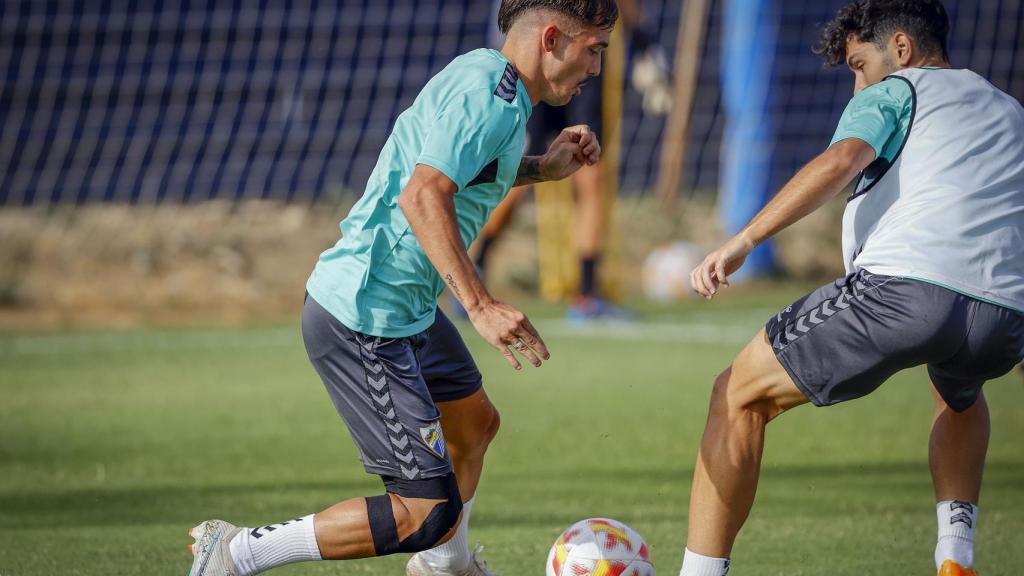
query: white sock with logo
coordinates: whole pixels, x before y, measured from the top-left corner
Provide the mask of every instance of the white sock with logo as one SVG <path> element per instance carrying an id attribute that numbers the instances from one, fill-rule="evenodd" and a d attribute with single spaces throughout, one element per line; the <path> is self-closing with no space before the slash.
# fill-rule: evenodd
<path id="1" fill-rule="evenodd" d="M 471 560 L 471 556 L 468 545 L 468 528 L 470 514 L 475 497 L 465 502 L 463 506 L 461 521 L 453 537 L 443 544 L 420 553 L 432 568 L 446 568 L 452 571 L 459 571 L 467 567 Z"/>
<path id="2" fill-rule="evenodd" d="M 726 558 L 707 557 L 693 552 L 687 548 L 685 551 L 682 567 L 680 571 L 680 576 L 727 576 L 730 566 L 730 560 Z"/>
<path id="3" fill-rule="evenodd" d="M 938 503 L 936 507 L 938 524 L 938 538 L 935 550 L 935 560 L 937 570 L 947 560 L 951 560 L 965 568 L 973 567 L 974 561 L 974 544 L 978 510 L 977 506 L 971 503 L 955 500 L 946 500 Z"/>
<path id="4" fill-rule="evenodd" d="M 231 555 L 239 576 L 250 576 L 282 565 L 305 561 L 322 559 L 316 539 L 314 525 L 314 514 L 276 524 L 254 528 L 243 528 L 229 543 Z"/>

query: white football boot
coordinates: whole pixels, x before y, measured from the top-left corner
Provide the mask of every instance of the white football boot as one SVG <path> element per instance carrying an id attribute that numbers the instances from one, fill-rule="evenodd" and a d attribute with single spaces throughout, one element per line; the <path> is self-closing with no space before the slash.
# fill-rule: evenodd
<path id="1" fill-rule="evenodd" d="M 229 544 L 232 539 L 241 529 L 231 524 L 221 520 L 208 520 L 189 530 L 189 535 L 195 539 L 195 544 L 188 546 L 195 558 L 188 576 L 238 576 L 230 553 Z"/>
<path id="2" fill-rule="evenodd" d="M 483 546 L 478 546 L 472 554 L 469 565 L 460 571 L 456 572 L 447 567 L 435 567 L 428 563 L 420 552 L 412 556 L 406 566 L 406 572 L 407 576 L 498 576 L 496 573 L 489 570 L 485 561 L 477 557 L 483 550 Z"/>

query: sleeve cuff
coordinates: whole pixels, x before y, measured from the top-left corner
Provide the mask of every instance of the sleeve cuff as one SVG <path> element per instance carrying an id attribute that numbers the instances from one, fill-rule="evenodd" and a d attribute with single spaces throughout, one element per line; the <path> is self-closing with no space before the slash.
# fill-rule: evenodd
<path id="1" fill-rule="evenodd" d="M 452 165 L 445 161 L 429 155 L 422 155 L 416 160 L 416 164 L 421 164 L 429 166 L 440 171 L 454 183 L 461 192 L 466 183 L 459 180 L 458 176 L 458 172 Z"/>
<path id="2" fill-rule="evenodd" d="M 841 141 L 848 139 L 858 139 L 869 145 L 874 150 L 876 159 L 882 157 L 882 148 L 884 147 L 884 143 L 877 146 L 868 135 L 853 133 L 846 133 L 839 135 L 830 143 L 829 147 Z"/>

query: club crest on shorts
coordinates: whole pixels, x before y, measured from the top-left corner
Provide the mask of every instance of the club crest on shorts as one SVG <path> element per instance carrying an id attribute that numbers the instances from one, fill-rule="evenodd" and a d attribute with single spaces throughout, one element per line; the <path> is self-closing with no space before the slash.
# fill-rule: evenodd
<path id="1" fill-rule="evenodd" d="M 427 447 L 440 458 L 446 459 L 446 449 L 441 427 L 439 421 L 435 421 L 425 427 L 420 427 L 419 431 L 421 438 Z"/>

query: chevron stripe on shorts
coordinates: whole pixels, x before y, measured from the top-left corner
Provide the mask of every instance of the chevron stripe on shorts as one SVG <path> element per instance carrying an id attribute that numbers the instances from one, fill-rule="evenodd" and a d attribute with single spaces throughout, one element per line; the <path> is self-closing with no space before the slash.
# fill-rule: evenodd
<path id="1" fill-rule="evenodd" d="M 881 285 L 870 285 L 857 278 L 851 285 L 843 286 L 835 297 L 824 300 L 816 307 L 792 320 L 776 333 L 772 345 L 775 350 L 781 350 L 801 338 L 836 314 L 849 308 L 855 300 L 861 301 L 868 290 L 876 288 Z M 777 314 L 777 321 L 782 323 L 784 314 L 792 310 L 788 308 Z"/>
<path id="2" fill-rule="evenodd" d="M 383 364 L 377 356 L 375 350 L 378 339 L 361 335 L 356 336 L 361 350 L 361 358 L 366 372 L 367 388 L 376 410 L 384 422 L 393 453 L 406 480 L 413 480 L 420 477 L 420 469 L 415 459 L 413 447 L 402 423 L 398 420 Z"/>

